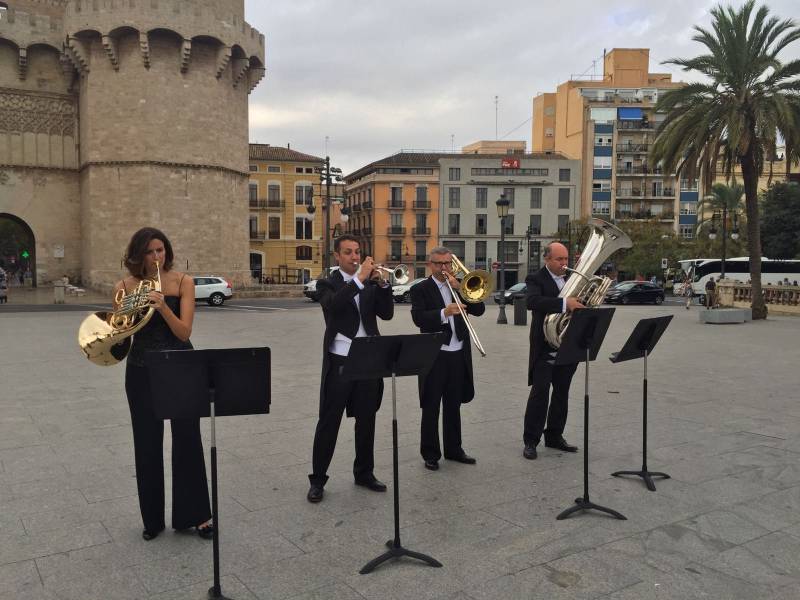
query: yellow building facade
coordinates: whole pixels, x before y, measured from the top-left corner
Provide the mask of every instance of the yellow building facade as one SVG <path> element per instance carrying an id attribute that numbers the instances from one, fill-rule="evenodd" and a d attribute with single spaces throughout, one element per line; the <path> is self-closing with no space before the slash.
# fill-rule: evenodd
<path id="1" fill-rule="evenodd" d="M 288 147 L 273 146 L 268 144 L 250 144 L 249 155 L 250 174 L 249 189 L 249 203 L 250 271 L 256 280 L 280 283 L 299 283 L 319 276 L 322 270 L 322 257 L 325 185 L 320 186 L 320 170 L 325 166 L 323 158 L 299 152 Z M 337 208 L 331 222 L 339 221 Z M 315 211 L 308 211 L 312 205 Z"/>

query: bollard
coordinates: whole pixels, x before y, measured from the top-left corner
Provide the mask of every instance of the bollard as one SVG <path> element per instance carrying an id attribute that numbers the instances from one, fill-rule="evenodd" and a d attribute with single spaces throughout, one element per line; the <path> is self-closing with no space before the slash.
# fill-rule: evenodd
<path id="1" fill-rule="evenodd" d="M 527 325 L 527 316 L 526 297 L 524 296 L 513 298 L 514 312 L 514 325 L 519 325 L 523 326 Z"/>
<path id="2" fill-rule="evenodd" d="M 65 304 L 65 285 L 63 280 L 58 280 L 54 282 L 54 304 Z"/>

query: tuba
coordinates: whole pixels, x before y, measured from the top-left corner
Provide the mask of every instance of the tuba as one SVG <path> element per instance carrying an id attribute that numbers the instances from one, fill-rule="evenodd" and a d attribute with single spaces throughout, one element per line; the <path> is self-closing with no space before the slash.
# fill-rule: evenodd
<path id="1" fill-rule="evenodd" d="M 558 298 L 574 297 L 587 307 L 594 307 L 601 304 L 612 281 L 607 277 L 593 275 L 606 260 L 618 250 L 632 247 L 632 241 L 627 234 L 615 226 L 599 219 L 591 218 L 587 224 L 594 230 L 582 252 L 575 269 L 566 269 L 575 275 L 567 280 L 560 293 Z M 543 327 L 546 340 L 551 347 L 559 348 L 571 319 L 571 312 L 550 314 L 545 317 Z"/>
<path id="2" fill-rule="evenodd" d="M 133 291 L 128 293 L 123 289 L 117 292 L 114 302 L 118 308 L 111 312 L 96 312 L 86 317 L 79 327 L 78 342 L 81 348 L 91 362 L 101 366 L 115 365 L 127 356 L 131 343 L 131 336 L 145 326 L 152 317 L 155 311 L 147 297 L 150 291 L 161 291 L 160 267 L 156 261 L 156 276 L 152 279 L 143 279 Z"/>

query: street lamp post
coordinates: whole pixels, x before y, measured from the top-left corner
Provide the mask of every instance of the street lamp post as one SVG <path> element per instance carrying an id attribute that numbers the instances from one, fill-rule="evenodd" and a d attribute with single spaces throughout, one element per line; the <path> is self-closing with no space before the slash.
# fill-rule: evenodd
<path id="1" fill-rule="evenodd" d="M 505 257 L 506 255 L 504 241 L 505 243 L 505 225 L 509 210 L 510 201 L 505 196 L 505 194 L 501 194 L 499 199 L 496 202 L 497 210 L 501 225 L 500 240 L 500 265 L 501 269 L 500 280 L 500 303 L 497 324 L 507 324 L 507 320 L 505 312 Z"/>
<path id="2" fill-rule="evenodd" d="M 331 225 L 330 221 L 331 201 L 331 186 L 333 181 L 341 181 L 342 177 L 342 173 L 341 169 L 335 167 L 331 167 L 329 155 L 325 157 L 324 167 L 315 168 L 320 177 L 320 184 L 325 183 L 325 201 L 323 207 L 324 216 L 323 217 L 323 240 L 322 265 L 323 275 L 327 276 L 330 265 L 330 243 Z M 349 210 L 343 209 L 341 214 L 343 223 L 349 218 Z M 307 206 L 307 210 L 312 219 L 316 210 L 313 204 Z"/>
<path id="3" fill-rule="evenodd" d="M 531 273 L 531 238 L 534 236 L 532 227 L 529 225 L 527 229 L 525 234 L 527 255 L 526 268 L 526 275 Z"/>
<path id="4" fill-rule="evenodd" d="M 722 249 L 721 247 L 722 254 L 720 274 L 720 279 L 725 279 L 726 275 L 727 236 L 727 225 L 728 209 L 727 205 L 723 205 L 722 210 L 721 222 L 722 232 Z M 737 240 L 739 236 L 738 223 L 738 214 L 734 211 L 732 212 L 733 226 L 733 230 L 731 233 L 731 239 Z M 716 237 L 716 220 L 720 213 L 715 213 L 712 217 L 712 225 L 709 234 L 709 239 L 713 241 Z"/>

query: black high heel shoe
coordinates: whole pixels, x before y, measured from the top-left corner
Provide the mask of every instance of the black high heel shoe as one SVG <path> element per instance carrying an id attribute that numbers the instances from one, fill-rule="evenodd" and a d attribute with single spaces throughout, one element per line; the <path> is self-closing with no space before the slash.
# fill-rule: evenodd
<path id="1" fill-rule="evenodd" d="M 154 539 L 165 529 L 161 528 L 161 529 L 153 531 L 146 529 L 142 530 L 142 537 L 145 541 L 149 541 Z"/>
<path id="2" fill-rule="evenodd" d="M 195 527 L 198 535 L 202 538 L 208 540 L 212 539 L 214 534 L 214 526 L 211 522 L 207 524 Z"/>

